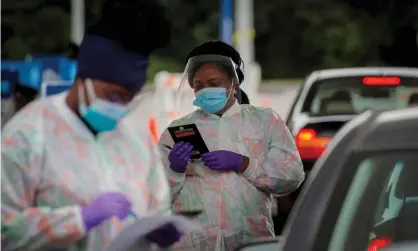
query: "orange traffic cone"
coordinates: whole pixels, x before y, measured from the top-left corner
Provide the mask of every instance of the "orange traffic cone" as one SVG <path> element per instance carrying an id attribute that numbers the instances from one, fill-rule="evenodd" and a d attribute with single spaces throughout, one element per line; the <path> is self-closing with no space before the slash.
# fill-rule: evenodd
<path id="1" fill-rule="evenodd" d="M 166 88 L 171 88 L 171 86 L 172 86 L 174 82 L 174 78 L 175 78 L 173 74 L 170 73 L 168 76 L 164 86 Z"/>
<path id="2" fill-rule="evenodd" d="M 157 123 L 155 117 L 151 116 L 149 119 L 148 124 L 148 128 L 155 143 L 156 145 L 158 142 L 158 138 L 159 138 L 158 134 Z"/>
<path id="3" fill-rule="evenodd" d="M 266 107 L 270 107 L 271 105 L 270 101 L 267 99 L 263 99 L 261 103 L 261 106 Z"/>
<path id="4" fill-rule="evenodd" d="M 174 111 L 169 111 L 168 113 L 168 117 L 173 120 L 176 118 L 177 113 Z"/>

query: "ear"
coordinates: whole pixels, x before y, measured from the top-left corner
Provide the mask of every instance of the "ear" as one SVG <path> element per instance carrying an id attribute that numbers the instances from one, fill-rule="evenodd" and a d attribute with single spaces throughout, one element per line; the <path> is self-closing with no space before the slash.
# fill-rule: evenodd
<path id="1" fill-rule="evenodd" d="M 239 85 L 240 84 L 236 83 L 234 85 L 234 95 L 237 95 L 239 90 Z"/>
<path id="2" fill-rule="evenodd" d="M 237 79 L 233 79 L 233 86 L 234 94 L 236 94 L 239 87 L 239 83 Z"/>

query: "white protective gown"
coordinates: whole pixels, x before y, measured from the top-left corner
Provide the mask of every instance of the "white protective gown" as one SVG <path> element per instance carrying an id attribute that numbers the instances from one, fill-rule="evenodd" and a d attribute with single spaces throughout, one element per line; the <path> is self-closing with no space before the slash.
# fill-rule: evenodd
<path id="1" fill-rule="evenodd" d="M 302 163 L 292 136 L 280 116 L 270 108 L 263 108 L 235 103 L 222 117 L 199 110 L 172 122 L 170 126 L 186 125 L 195 123 L 207 146 L 209 151 L 222 150 L 227 150 L 242 154 L 250 158 L 250 164 L 244 173 L 217 171 L 211 170 L 200 161 L 189 164 L 185 174 L 177 173 L 170 169 L 170 164 L 168 160 L 169 151 L 164 145 L 174 146 L 174 142 L 167 130 L 163 133 L 159 142 L 159 146 L 163 156 L 163 162 L 169 177 L 173 200 L 172 211 L 204 210 L 199 219 L 205 229 L 206 235 L 192 234 L 185 236 L 177 246 L 177 250 L 221 251 L 228 250 L 233 250 L 243 242 L 259 237 L 274 236 L 274 231 L 271 213 L 273 200 L 272 195 L 279 196 L 286 195 L 297 189 L 305 178 Z"/>
<path id="2" fill-rule="evenodd" d="M 132 203 L 134 213 L 138 216 L 155 214 L 169 211 L 171 201 L 169 188 L 158 150 L 147 129 L 133 128 L 122 126 L 114 131 L 100 134 L 95 138 L 87 128 L 65 103 L 66 92 L 33 102 L 17 114 L 6 126 L 2 134 L 1 199 L 2 213 L 1 217 L 2 239 L 2 250 L 48 250 L 87 251 L 104 250 L 110 241 L 128 224 L 134 220 L 130 216 L 122 222 L 115 217 L 86 233 L 80 214 L 80 206 L 85 206 L 103 192 L 116 191 L 124 193 Z"/>

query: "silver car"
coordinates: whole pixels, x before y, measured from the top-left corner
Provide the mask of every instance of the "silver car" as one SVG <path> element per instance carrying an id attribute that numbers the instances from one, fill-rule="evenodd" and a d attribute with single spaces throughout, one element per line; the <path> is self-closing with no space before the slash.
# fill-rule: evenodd
<path id="1" fill-rule="evenodd" d="M 383 111 L 366 111 L 344 126 L 335 136 L 333 141 L 316 163 L 298 199 L 286 225 L 283 235 L 278 239 L 261 240 L 243 245 L 239 251 L 351 251 L 418 250 L 418 111 L 417 107 Z"/>

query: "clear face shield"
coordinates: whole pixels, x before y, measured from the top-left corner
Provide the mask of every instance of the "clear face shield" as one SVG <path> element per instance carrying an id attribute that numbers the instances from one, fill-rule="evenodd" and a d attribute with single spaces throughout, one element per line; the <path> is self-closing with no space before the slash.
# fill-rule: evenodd
<path id="1" fill-rule="evenodd" d="M 193 57 L 189 59 L 184 72 L 179 86 L 176 105 L 176 109 L 177 117 L 182 117 L 199 108 L 210 113 L 218 113 L 232 105 L 235 101 L 239 83 L 235 65 L 231 58 L 223 56 L 210 54 L 206 54 Z"/>

